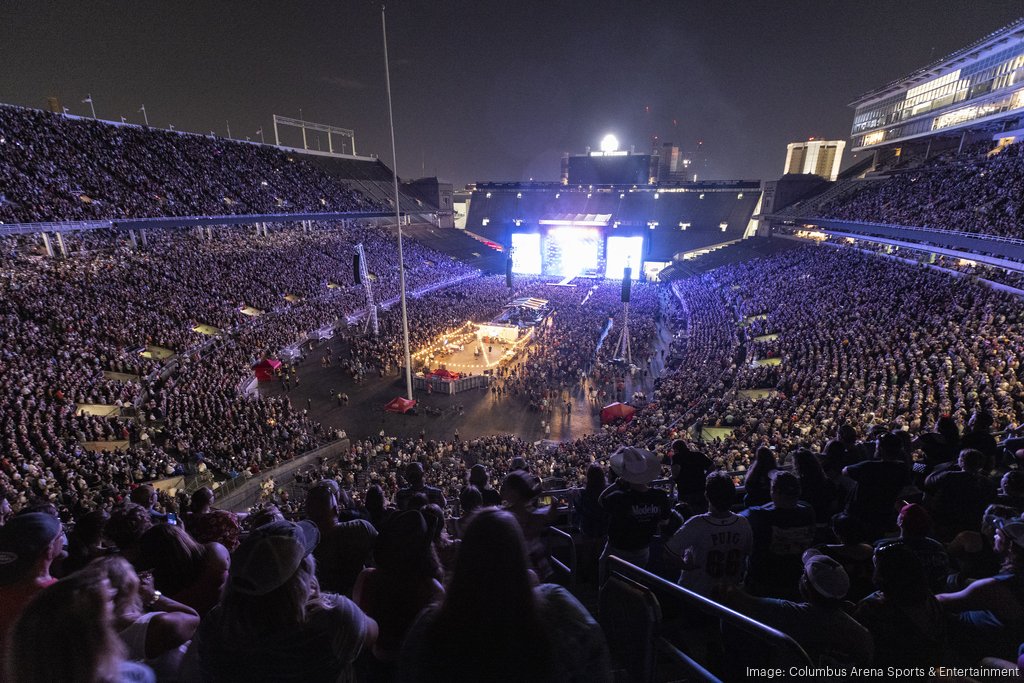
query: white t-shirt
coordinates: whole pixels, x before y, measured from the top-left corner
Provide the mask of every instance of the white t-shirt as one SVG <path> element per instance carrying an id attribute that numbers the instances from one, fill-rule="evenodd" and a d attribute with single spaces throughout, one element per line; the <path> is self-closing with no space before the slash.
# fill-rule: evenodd
<path id="1" fill-rule="evenodd" d="M 710 595 L 713 587 L 721 584 L 738 585 L 744 576 L 752 547 L 752 532 L 747 518 L 731 513 L 726 517 L 715 517 L 708 513 L 691 517 L 669 540 L 666 547 L 681 558 L 687 549 L 691 550 L 695 568 L 682 571 L 678 583 L 684 587 L 706 596 Z"/>

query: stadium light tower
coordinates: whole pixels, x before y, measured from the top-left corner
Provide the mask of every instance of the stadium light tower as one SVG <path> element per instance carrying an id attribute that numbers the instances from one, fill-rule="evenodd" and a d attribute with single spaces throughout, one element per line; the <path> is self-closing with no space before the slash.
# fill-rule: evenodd
<path id="1" fill-rule="evenodd" d="M 603 137 L 600 143 L 600 148 L 602 152 L 613 152 L 619 150 L 619 143 L 616 136 L 610 133 Z"/>
<path id="2" fill-rule="evenodd" d="M 382 2 L 381 7 L 382 31 L 384 52 L 386 84 L 393 163 L 393 174 L 395 213 L 398 238 L 399 271 L 400 281 L 400 296 L 402 320 L 404 353 L 407 399 L 413 400 L 410 347 L 406 299 L 406 286 L 403 247 L 403 241 L 400 212 L 397 166 L 397 155 L 395 143 L 387 41 L 386 22 L 386 7 Z"/>

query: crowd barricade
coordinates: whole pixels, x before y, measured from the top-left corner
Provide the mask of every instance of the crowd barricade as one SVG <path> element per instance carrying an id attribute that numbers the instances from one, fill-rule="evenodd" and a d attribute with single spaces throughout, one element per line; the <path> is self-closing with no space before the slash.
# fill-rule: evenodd
<path id="1" fill-rule="evenodd" d="M 217 503 L 220 508 L 243 513 L 259 502 L 263 482 L 268 478 L 273 479 L 275 489 L 287 487 L 304 466 L 317 463 L 320 458 L 336 458 L 349 449 L 349 439 L 343 438 L 329 443 L 307 452 L 275 468 L 263 471 L 256 475 L 239 475 L 217 488 Z"/>

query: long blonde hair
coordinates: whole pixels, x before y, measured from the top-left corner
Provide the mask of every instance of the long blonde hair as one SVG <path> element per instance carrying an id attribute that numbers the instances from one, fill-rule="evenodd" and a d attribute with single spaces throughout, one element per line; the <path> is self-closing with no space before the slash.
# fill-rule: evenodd
<path id="1" fill-rule="evenodd" d="M 95 560 L 84 571 L 94 572 L 107 579 L 114 592 L 112 600 L 113 616 L 117 628 L 121 630 L 135 621 L 145 612 L 143 602 L 139 591 L 140 583 L 139 577 L 130 563 L 121 556 L 109 556 Z"/>

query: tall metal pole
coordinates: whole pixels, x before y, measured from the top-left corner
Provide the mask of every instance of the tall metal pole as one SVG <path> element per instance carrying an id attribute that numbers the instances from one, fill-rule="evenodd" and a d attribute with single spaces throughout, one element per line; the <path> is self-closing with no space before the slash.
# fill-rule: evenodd
<path id="1" fill-rule="evenodd" d="M 393 176 L 396 224 L 398 235 L 398 244 L 400 287 L 400 296 L 402 319 L 407 397 L 409 401 L 413 399 L 411 360 L 406 299 L 406 287 L 403 248 L 403 240 L 401 223 L 397 171 L 397 155 L 395 143 L 387 41 L 385 4 L 381 4 L 381 10 L 385 65 L 386 84 L 393 163 Z"/>
<path id="2" fill-rule="evenodd" d="M 142 104 L 139 111 L 143 114 L 144 118 L 144 122 L 147 127 L 149 127 L 148 115 L 144 103 L 143 105 Z"/>

